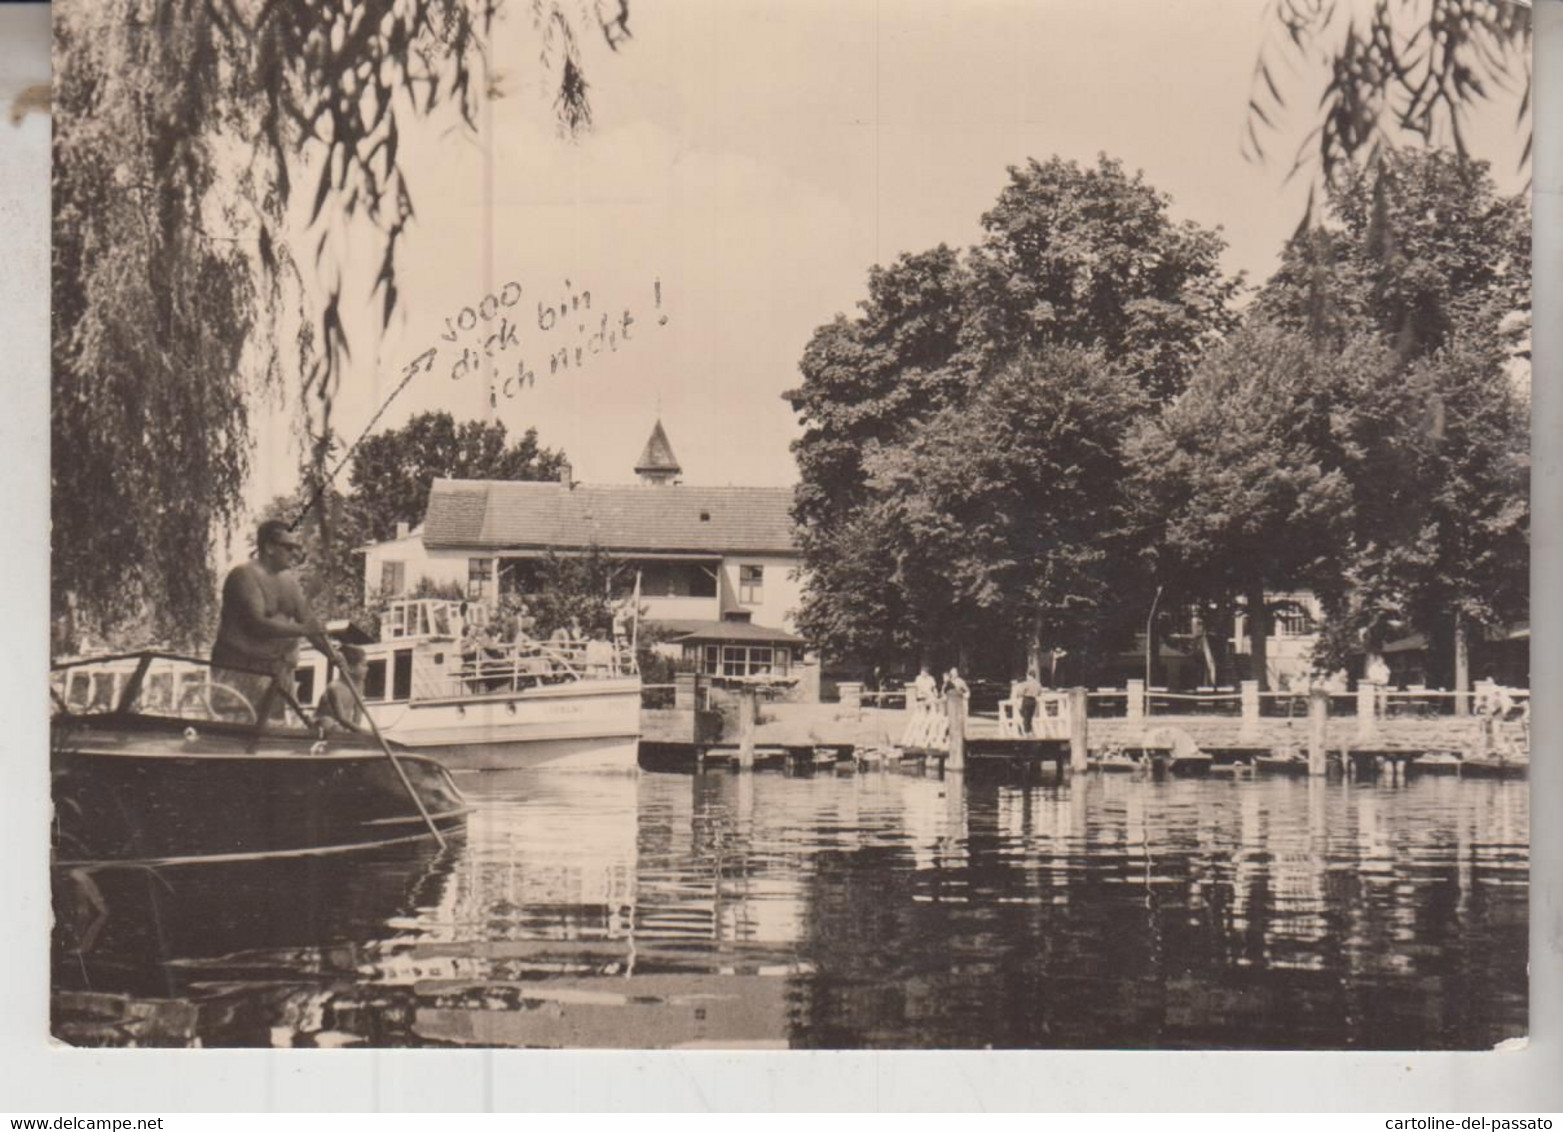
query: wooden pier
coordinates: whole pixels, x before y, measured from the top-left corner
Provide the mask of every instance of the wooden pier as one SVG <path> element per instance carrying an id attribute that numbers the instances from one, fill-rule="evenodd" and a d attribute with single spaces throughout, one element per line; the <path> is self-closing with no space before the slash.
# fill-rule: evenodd
<path id="1" fill-rule="evenodd" d="M 756 688 L 736 689 L 736 727 L 720 728 L 713 713 L 660 713 L 642 746 L 642 764 L 673 769 L 732 767 L 742 770 L 784 767 L 792 771 L 917 764 L 953 773 L 998 766 L 1063 775 L 1091 770 L 1168 774 L 1245 773 L 1399 779 L 1411 774 L 1458 774 L 1495 777 L 1523 776 L 1529 770 L 1528 724 L 1490 715 L 1394 715 L 1391 695 L 1371 687 L 1350 695 L 1318 689 L 1303 695 L 1273 694 L 1267 713 L 1256 685 L 1246 683 L 1238 693 L 1208 695 L 1148 694 L 1142 682 L 1131 681 L 1125 691 L 1073 689 L 1043 694 L 1028 731 L 1015 701 L 1001 701 L 997 715 L 968 713 L 966 697 L 952 693 L 935 703 L 898 708 L 867 706 L 856 693 L 842 703 L 761 703 Z M 1151 702 L 1185 701 L 1194 710 L 1155 714 Z M 1092 702 L 1122 702 L 1122 714 L 1092 715 Z M 1479 710 L 1488 691 L 1479 688 L 1475 696 Z"/>

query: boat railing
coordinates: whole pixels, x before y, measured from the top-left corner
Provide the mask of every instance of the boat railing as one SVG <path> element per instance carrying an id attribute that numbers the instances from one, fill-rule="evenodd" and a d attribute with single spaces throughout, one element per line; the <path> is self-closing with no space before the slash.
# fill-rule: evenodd
<path id="1" fill-rule="evenodd" d="M 543 642 L 524 637 L 509 644 L 469 642 L 460 655 L 459 664 L 452 669 L 427 669 L 414 681 L 413 701 L 444 700 L 520 693 L 535 687 L 637 675 L 634 652 L 605 640 Z"/>
<path id="2" fill-rule="evenodd" d="M 273 705 L 290 709 L 300 723 L 310 722 L 291 689 L 280 688 L 266 671 L 239 668 L 217 669 L 207 660 L 157 649 L 139 652 L 79 658 L 51 664 L 50 691 L 57 713 L 67 716 L 120 715 L 134 714 L 206 722 L 213 721 L 255 725 L 260 711 Z M 253 689 L 240 688 L 222 676 L 229 671 L 255 677 Z"/>

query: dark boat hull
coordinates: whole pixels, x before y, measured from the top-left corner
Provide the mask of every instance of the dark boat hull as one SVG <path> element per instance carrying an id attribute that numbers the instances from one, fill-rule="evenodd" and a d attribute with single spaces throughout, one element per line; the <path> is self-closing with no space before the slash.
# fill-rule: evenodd
<path id="1" fill-rule="evenodd" d="M 384 752 L 354 739 L 319 745 L 306 735 L 263 735 L 258 743 L 247 733 L 210 724 L 199 733 L 132 721 L 95 723 L 55 734 L 52 756 L 56 864 L 67 867 L 124 863 L 161 865 L 242 860 L 335 852 L 430 837 L 429 829 Z M 448 832 L 463 824 L 468 808 L 445 768 L 423 756 L 399 753 L 396 759 L 437 827 Z"/>
<path id="2" fill-rule="evenodd" d="M 1460 768 L 1461 777 L 1517 779 L 1528 776 L 1528 761 L 1479 757 L 1465 759 Z"/>

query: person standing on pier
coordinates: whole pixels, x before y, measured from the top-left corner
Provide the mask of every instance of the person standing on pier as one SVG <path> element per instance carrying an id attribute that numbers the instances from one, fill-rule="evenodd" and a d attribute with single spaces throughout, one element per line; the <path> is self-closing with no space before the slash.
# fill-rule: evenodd
<path id="1" fill-rule="evenodd" d="M 266 520 L 257 529 L 255 556 L 231 569 L 224 583 L 218 636 L 212 651 L 213 680 L 242 693 L 258 724 L 269 717 L 274 685 L 292 693 L 300 640 L 307 637 L 323 651 L 330 652 L 325 633 L 311 611 L 293 569 L 303 561 L 303 546 L 297 534 L 282 520 Z"/>
<path id="2" fill-rule="evenodd" d="M 970 692 L 969 685 L 960 675 L 957 668 L 952 667 L 945 676 L 944 691 L 946 695 L 952 690 L 957 692 L 964 698 L 969 699 Z"/>
<path id="3" fill-rule="evenodd" d="M 1043 692 L 1037 668 L 1029 668 L 1025 678 L 1015 686 L 1014 695 L 1019 701 L 1020 730 L 1023 736 L 1030 737 L 1034 735 L 1033 726 L 1040 696 Z"/>
<path id="4" fill-rule="evenodd" d="M 914 683 L 914 693 L 917 705 L 922 710 L 931 710 L 938 693 L 937 682 L 930 672 L 927 664 L 923 664 Z"/>

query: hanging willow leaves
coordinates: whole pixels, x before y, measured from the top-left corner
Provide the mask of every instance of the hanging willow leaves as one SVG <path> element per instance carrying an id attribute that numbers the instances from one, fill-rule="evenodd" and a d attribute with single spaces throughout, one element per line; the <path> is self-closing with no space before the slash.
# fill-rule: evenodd
<path id="1" fill-rule="evenodd" d="M 306 273 L 326 269 L 333 231 L 366 219 L 381 240 L 373 289 L 386 322 L 398 306 L 397 254 L 416 212 L 398 156 L 407 120 L 450 110 L 471 128 L 483 91 L 473 80 L 499 9 L 494 0 L 69 0 L 56 5 L 53 306 L 52 537 L 56 648 L 75 648 L 84 638 L 152 635 L 187 644 L 204 638 L 215 594 L 212 540 L 235 523 L 249 463 L 249 407 L 256 393 L 277 393 L 296 368 L 304 427 L 311 441 L 331 434 L 331 408 L 352 349 L 343 320 L 344 284 L 340 273 L 318 281 L 324 297 L 304 307 Z M 590 124 L 580 31 L 595 27 L 614 51 L 629 37 L 627 2 L 592 0 L 571 4 L 533 0 L 523 8 L 544 47 L 539 65 L 554 83 L 560 127 L 570 133 Z M 286 222 L 300 173 L 308 174 L 315 256 L 295 260 Z"/>
<path id="2" fill-rule="evenodd" d="M 1427 145 L 1450 146 L 1462 157 L 1468 156 L 1469 115 L 1481 104 L 1502 92 L 1518 98 L 1517 124 L 1529 139 L 1532 19 L 1529 4 L 1511 0 L 1274 0 L 1270 10 L 1274 32 L 1256 60 L 1242 148 L 1246 158 L 1264 160 L 1261 134 L 1275 131 L 1288 102 L 1281 66 L 1292 58 L 1326 70 L 1329 76 L 1319 103 L 1319 121 L 1300 146 L 1291 173 L 1316 163 L 1326 182 L 1333 182 L 1339 170 L 1392 144 L 1396 133 L 1411 133 Z M 1527 166 L 1531 149 L 1527 139 L 1520 165 Z"/>

